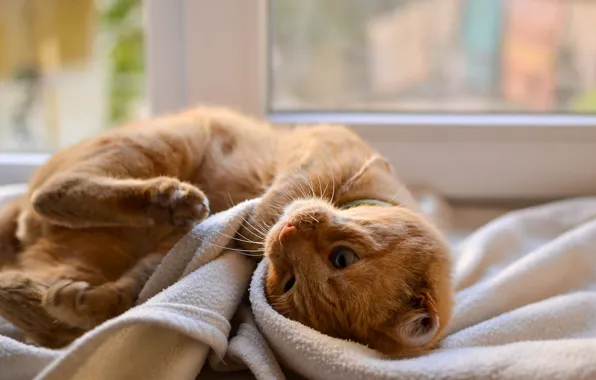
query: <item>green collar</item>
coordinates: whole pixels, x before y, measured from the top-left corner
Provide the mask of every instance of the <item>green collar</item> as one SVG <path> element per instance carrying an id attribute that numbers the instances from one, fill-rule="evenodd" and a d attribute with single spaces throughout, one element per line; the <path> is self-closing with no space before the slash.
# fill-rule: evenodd
<path id="1" fill-rule="evenodd" d="M 358 199 L 360 200 L 356 200 L 345 203 L 339 206 L 340 209 L 348 209 L 361 206 L 379 206 L 390 207 L 395 206 L 387 202 L 382 201 L 374 199 Z"/>

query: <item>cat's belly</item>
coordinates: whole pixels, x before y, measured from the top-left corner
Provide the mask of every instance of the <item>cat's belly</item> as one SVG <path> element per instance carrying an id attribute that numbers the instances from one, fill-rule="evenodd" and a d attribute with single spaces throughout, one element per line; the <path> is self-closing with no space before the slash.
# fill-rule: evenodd
<path id="1" fill-rule="evenodd" d="M 219 212 L 228 209 L 241 202 L 250 199 L 262 196 L 269 187 L 273 181 L 273 176 L 268 174 L 267 170 L 256 164 L 256 162 L 238 157 L 233 159 L 207 158 L 206 162 L 198 173 L 197 177 L 194 182 L 207 196 L 209 200 L 211 213 Z"/>
<path id="2" fill-rule="evenodd" d="M 229 130 L 219 129 L 213 136 L 192 181 L 199 186 L 209 199 L 211 212 L 218 212 L 229 208 L 245 200 L 261 196 L 269 188 L 275 177 L 276 143 L 278 134 L 267 129 L 257 128 L 234 128 Z"/>
<path id="3" fill-rule="evenodd" d="M 203 189 L 209 200 L 210 206 L 211 214 L 226 210 L 246 200 L 256 198 L 262 196 L 264 192 L 257 189 L 245 189 L 239 186 L 234 186 L 229 184 L 227 185 L 222 185 L 219 188 L 213 185 Z"/>

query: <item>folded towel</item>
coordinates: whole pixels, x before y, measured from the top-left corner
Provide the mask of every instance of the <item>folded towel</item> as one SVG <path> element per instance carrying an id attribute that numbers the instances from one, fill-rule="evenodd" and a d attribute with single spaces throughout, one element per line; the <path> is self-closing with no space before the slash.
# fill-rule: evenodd
<path id="1" fill-rule="evenodd" d="M 560 379 L 596 379 L 596 198 L 582 198 L 550 204 L 511 213 L 478 230 L 455 251 L 454 285 L 457 292 L 453 321 L 440 349 L 421 357 L 405 360 L 387 360 L 376 352 L 358 344 L 331 338 L 279 315 L 266 303 L 263 284 L 267 269 L 267 260 L 262 261 L 254 272 L 255 261 L 225 248 L 245 216 L 258 200 L 248 201 L 222 213 L 214 215 L 196 227 L 173 248 L 144 288 L 137 307 L 87 333 L 64 350 L 47 350 L 26 345 L 6 336 L 0 336 L 0 379 L 132 379 L 177 379 L 216 378 L 219 371 L 247 370 L 257 379 L 276 379 L 293 376 L 320 379 Z M 244 296 L 252 274 L 248 300 Z M 232 374 L 225 372 L 221 377 L 228 378 Z"/>

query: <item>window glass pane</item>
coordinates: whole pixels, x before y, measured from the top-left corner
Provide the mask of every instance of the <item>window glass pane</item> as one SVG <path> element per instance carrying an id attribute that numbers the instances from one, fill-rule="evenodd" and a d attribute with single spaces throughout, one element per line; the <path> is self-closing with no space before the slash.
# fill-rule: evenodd
<path id="1" fill-rule="evenodd" d="M 304 110 L 353 111 L 535 113 L 596 113 L 596 1 L 574 0 L 270 0 L 269 107 L 272 111 Z"/>
<path id="2" fill-rule="evenodd" d="M 143 35 L 141 0 L 0 0 L 0 151 L 51 151 L 92 135 L 116 123 L 141 116 L 145 107 Z"/>

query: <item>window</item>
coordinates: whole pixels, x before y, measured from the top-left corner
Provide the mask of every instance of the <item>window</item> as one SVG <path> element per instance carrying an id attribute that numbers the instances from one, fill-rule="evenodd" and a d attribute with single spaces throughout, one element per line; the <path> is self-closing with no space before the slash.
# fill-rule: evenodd
<path id="1" fill-rule="evenodd" d="M 142 23 L 142 0 L 12 0 L 0 2 L 0 143 L 1 163 L 29 165 L 45 158 L 31 153 L 47 153 L 81 140 L 115 124 L 146 114 L 145 85 L 144 33 Z M 8 181 L 5 174 L 1 182 Z"/>
<path id="2" fill-rule="evenodd" d="M 579 0 L 220 0 L 145 0 L 147 40 L 147 105 L 152 113 L 170 112 L 199 103 L 224 104 L 280 124 L 329 122 L 348 124 L 391 160 L 401 178 L 411 186 L 429 186 L 454 199 L 470 201 L 555 198 L 596 192 L 596 171 L 591 167 L 596 160 L 596 23 L 596 2 Z"/>
<path id="3" fill-rule="evenodd" d="M 315 1 L 269 0 L 269 109 L 274 112 L 293 111 L 320 111 L 343 112 L 372 111 L 414 113 L 591 113 L 596 111 L 596 1 L 564 0 L 335 0 Z"/>
<path id="4" fill-rule="evenodd" d="M 257 0 L 250 2 L 239 0 L 192 0 L 182 3 L 184 18 L 170 21 L 184 37 L 176 64 L 175 82 L 186 84 L 166 91 L 185 99 L 185 104 L 206 103 L 226 104 L 280 124 L 329 122 L 349 124 L 394 164 L 400 177 L 411 186 L 432 187 L 451 199 L 477 202 L 549 199 L 596 192 L 596 173 L 590 164 L 596 161 L 596 117 L 593 102 L 596 27 L 592 2 L 581 0 L 323 0 Z M 528 23 L 519 23 L 519 14 L 528 14 Z M 155 75 L 165 77 L 163 67 Z"/>

